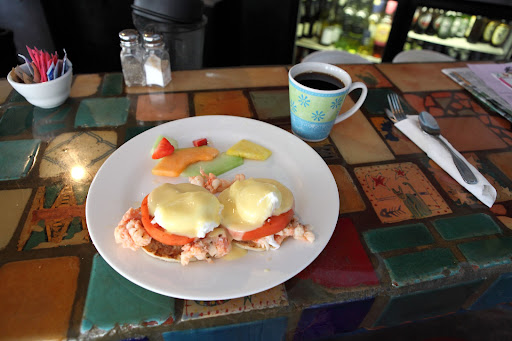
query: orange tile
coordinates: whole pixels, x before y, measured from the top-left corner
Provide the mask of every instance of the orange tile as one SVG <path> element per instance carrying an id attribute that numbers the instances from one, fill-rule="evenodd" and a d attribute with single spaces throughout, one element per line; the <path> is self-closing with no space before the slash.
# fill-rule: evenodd
<path id="1" fill-rule="evenodd" d="M 498 153 L 490 154 L 487 156 L 490 161 L 497 167 L 511 180 L 512 180 L 512 152 L 504 152 L 502 153 Z"/>
<path id="2" fill-rule="evenodd" d="M 0 328 L 1 332 L 0 339 L 5 340 L 58 340 L 66 338 L 74 299 L 77 286 L 77 279 L 80 266 L 78 257 L 60 257 L 14 262 L 3 265 L 0 269 L 0 300 L 2 307 L 0 311 Z"/>
<path id="3" fill-rule="evenodd" d="M 459 151 L 487 150 L 492 149 L 506 148 L 508 146 L 502 140 L 476 117 L 445 117 L 441 118 L 436 118 L 441 129 L 443 137 L 444 137 Z M 472 132 L 470 133 L 460 133 L 462 132 Z"/>
<path id="4" fill-rule="evenodd" d="M 210 92 L 198 93 L 194 95 L 195 112 L 196 116 L 207 115 L 230 115 L 248 117 L 252 116 L 249 106 L 248 100 L 244 95 L 242 91 L 226 91 L 222 92 Z"/>
<path id="5" fill-rule="evenodd" d="M 182 118 L 189 117 L 188 95 L 184 93 L 155 93 L 153 94 L 143 95 L 139 96 L 137 102 L 136 119 L 139 121 L 161 121 L 174 120 Z"/>
<path id="6" fill-rule="evenodd" d="M 340 214 L 363 211 L 367 208 L 347 170 L 343 166 L 337 165 L 329 165 L 329 169 L 330 169 L 335 179 L 338 189 L 339 193 L 340 205 Z"/>
<path id="7" fill-rule="evenodd" d="M 463 88 L 443 74 L 441 70 L 447 68 L 465 67 L 466 63 L 460 62 L 458 63 L 425 63 L 403 64 L 378 64 L 377 67 L 403 92 L 431 91 L 452 90 L 459 90 Z"/>
<path id="8" fill-rule="evenodd" d="M 372 88 L 391 87 L 392 85 L 375 66 L 366 64 L 354 64 L 352 65 L 338 65 L 343 69 L 351 76 L 353 82 L 359 81 L 364 83 L 368 88 Z"/>
<path id="9" fill-rule="evenodd" d="M 101 82 L 101 77 L 97 74 L 86 74 L 84 75 L 80 75 L 76 76 L 71 88 L 70 97 L 82 97 L 89 96 L 95 94 L 98 90 L 99 86 Z"/>
<path id="10" fill-rule="evenodd" d="M 419 153 L 424 153 L 421 149 L 395 127 L 393 123 L 389 119 L 382 117 L 371 117 L 370 119 L 375 127 L 386 141 L 396 155 L 403 155 Z"/>

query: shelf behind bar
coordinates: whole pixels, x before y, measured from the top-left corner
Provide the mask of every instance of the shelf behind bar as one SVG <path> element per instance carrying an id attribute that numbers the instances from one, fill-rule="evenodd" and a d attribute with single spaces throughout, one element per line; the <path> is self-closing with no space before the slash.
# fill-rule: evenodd
<path id="1" fill-rule="evenodd" d="M 307 38 L 301 38 L 296 40 L 296 46 L 297 46 L 313 50 L 338 50 L 334 45 L 330 45 L 326 46 L 326 45 L 319 44 L 316 40 Z M 359 55 L 362 57 L 368 60 L 373 63 L 380 63 L 382 59 L 371 56 L 363 55 Z"/>
<path id="2" fill-rule="evenodd" d="M 463 49 L 472 51 L 479 52 L 496 55 L 504 55 L 505 53 L 503 48 L 494 47 L 488 44 L 484 43 L 470 43 L 464 38 L 450 38 L 442 39 L 436 36 L 415 33 L 414 31 L 408 31 L 408 37 L 414 39 L 432 43 L 445 46 Z"/>

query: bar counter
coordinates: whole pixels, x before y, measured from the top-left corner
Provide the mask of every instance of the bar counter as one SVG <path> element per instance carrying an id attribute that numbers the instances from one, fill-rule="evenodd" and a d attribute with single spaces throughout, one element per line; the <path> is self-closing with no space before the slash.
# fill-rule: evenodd
<path id="1" fill-rule="evenodd" d="M 299 274 L 277 287 L 249 296 L 229 300 L 203 301 L 177 299 L 150 292 L 123 278 L 101 258 L 90 239 L 85 216 L 85 204 L 89 186 L 99 168 L 116 149 L 139 134 L 162 123 L 201 115 L 229 115 L 257 119 L 290 131 L 287 66 L 248 67 L 172 72 L 173 80 L 166 88 L 125 87 L 120 73 L 74 75 L 70 98 L 58 108 L 45 110 L 32 106 L 3 79 L 0 83 L 0 215 L 4 217 L 0 234 L 0 340 L 83 339 L 177 340 L 207 338 L 213 340 L 311 340 L 361 333 L 444 315 L 511 305 L 512 299 L 512 145 L 511 122 L 487 110 L 475 98 L 441 72 L 442 68 L 463 67 L 464 63 L 421 63 L 415 64 L 341 65 L 355 81 L 363 81 L 369 88 L 368 98 L 356 114 L 335 126 L 326 141 L 308 144 L 321 156 L 333 174 L 340 195 L 339 216 L 332 238 L 319 256 Z M 410 115 L 426 110 L 438 118 L 444 135 L 495 187 L 499 196 L 491 208 L 486 207 L 436 165 L 386 118 L 387 93 L 399 93 Z M 72 167 L 80 163 L 86 171 L 78 174 Z M 345 107 L 354 102 L 347 97 Z"/>

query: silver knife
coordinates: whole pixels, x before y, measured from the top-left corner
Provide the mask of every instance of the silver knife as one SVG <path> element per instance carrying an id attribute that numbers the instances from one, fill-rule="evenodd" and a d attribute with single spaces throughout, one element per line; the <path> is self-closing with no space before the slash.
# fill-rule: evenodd
<path id="1" fill-rule="evenodd" d="M 386 108 L 385 107 L 385 112 L 387 116 L 393 123 L 397 123 L 398 122 L 396 118 L 393 113 L 392 113 L 390 109 Z"/>

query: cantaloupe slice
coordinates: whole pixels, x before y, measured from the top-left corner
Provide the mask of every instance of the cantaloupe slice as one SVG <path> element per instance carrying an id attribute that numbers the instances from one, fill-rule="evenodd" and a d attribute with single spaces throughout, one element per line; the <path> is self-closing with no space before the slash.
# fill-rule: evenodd
<path id="1" fill-rule="evenodd" d="M 211 160 L 219 154 L 219 151 L 215 148 L 207 146 L 200 147 L 195 147 L 179 149 L 175 150 L 173 154 L 162 158 L 152 170 L 152 174 L 159 176 L 178 177 L 188 165 L 200 161 L 206 161 Z"/>

